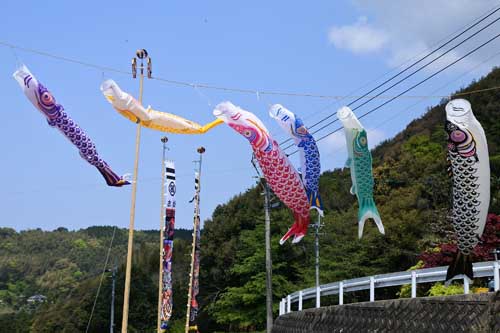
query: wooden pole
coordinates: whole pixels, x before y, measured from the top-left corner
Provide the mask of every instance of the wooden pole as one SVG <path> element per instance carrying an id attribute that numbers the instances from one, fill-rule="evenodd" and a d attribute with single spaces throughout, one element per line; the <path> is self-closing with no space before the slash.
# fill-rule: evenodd
<path id="1" fill-rule="evenodd" d="M 190 316 L 191 310 L 192 292 L 194 272 L 194 267 L 195 255 L 197 243 L 197 231 L 200 227 L 200 217 L 199 219 L 200 211 L 199 204 L 200 198 L 199 198 L 201 186 L 200 182 L 201 178 L 202 155 L 205 151 L 205 148 L 201 147 L 197 150 L 200 155 L 198 162 L 198 186 L 195 192 L 194 204 L 195 206 L 194 211 L 193 232 L 193 236 L 191 258 L 191 264 L 189 278 L 187 309 L 186 318 L 185 333 L 189 333 L 190 325 Z"/>
<path id="2" fill-rule="evenodd" d="M 163 144 L 163 149 L 161 169 L 161 197 L 160 220 L 160 252 L 159 275 L 159 280 L 158 303 L 157 333 L 161 333 L 161 304 L 163 284 L 163 246 L 164 240 L 165 214 L 165 172 L 166 174 L 165 165 L 166 144 L 169 138 L 165 137 L 162 137 L 161 140 Z"/>
<path id="3" fill-rule="evenodd" d="M 127 255 L 126 271 L 124 293 L 124 299 L 122 319 L 122 324 L 121 333 L 127 333 L 128 327 L 129 300 L 130 292 L 131 269 L 132 263 L 133 239 L 135 216 L 136 197 L 138 173 L 141 128 L 140 119 L 137 119 L 137 124 L 135 146 L 135 158 L 133 179 L 132 186 L 132 193 L 130 214 L 129 231 Z M 144 73 L 144 67 L 141 59 L 139 88 L 139 96 L 138 100 L 140 104 L 142 104 Z M 147 58 L 147 53 L 144 49 L 136 51 L 136 54 L 140 59 Z M 135 69 L 133 66 L 133 73 Z M 148 71 L 148 77 L 149 75 L 149 69 Z"/>

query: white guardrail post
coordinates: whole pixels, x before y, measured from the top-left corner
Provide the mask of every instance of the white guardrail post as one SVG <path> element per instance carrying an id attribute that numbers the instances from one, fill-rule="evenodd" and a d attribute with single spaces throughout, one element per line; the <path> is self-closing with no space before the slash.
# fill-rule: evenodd
<path id="1" fill-rule="evenodd" d="M 281 300 L 279 308 L 280 315 L 291 312 L 292 301 L 298 301 L 298 311 L 304 310 L 304 300 L 310 300 L 315 299 L 317 308 L 320 308 L 320 296 L 338 295 L 338 305 L 344 305 L 344 293 L 362 290 L 369 290 L 369 302 L 375 302 L 375 289 L 393 286 L 399 286 L 411 284 L 411 298 L 417 298 L 417 288 L 419 283 L 429 283 L 441 281 L 445 281 L 446 276 L 447 266 L 438 267 L 426 268 L 408 271 L 390 273 L 341 281 L 321 285 L 317 288 L 313 287 L 301 290 L 295 293 L 288 295 Z M 473 265 L 474 278 L 480 278 L 493 277 L 494 281 L 494 291 L 500 291 L 500 260 L 498 261 L 478 262 Z M 463 281 L 464 294 L 469 294 L 471 281 L 467 277 L 462 277 Z"/>
<path id="2" fill-rule="evenodd" d="M 495 291 L 499 291 L 500 289 L 500 282 L 499 261 L 495 261 L 493 265 L 493 270 L 494 270 L 493 274 L 494 278 L 494 289 Z"/>
<path id="3" fill-rule="evenodd" d="M 464 283 L 464 294 L 469 294 L 469 279 L 468 277 L 464 275 L 464 279 L 463 277 Z"/>
<path id="4" fill-rule="evenodd" d="M 339 283 L 339 305 L 343 305 L 343 292 L 344 282 L 342 281 L 340 282 Z"/>
<path id="5" fill-rule="evenodd" d="M 321 295 L 321 288 L 319 285 L 316 289 L 316 308 L 319 308 L 321 305 L 320 299 Z"/>
<path id="6" fill-rule="evenodd" d="M 417 276 L 416 271 L 413 270 L 411 273 L 411 298 L 416 298 L 416 294 L 417 286 L 416 280 Z"/>
<path id="7" fill-rule="evenodd" d="M 370 302 L 374 302 L 375 300 L 375 279 L 372 275 L 370 278 Z"/>

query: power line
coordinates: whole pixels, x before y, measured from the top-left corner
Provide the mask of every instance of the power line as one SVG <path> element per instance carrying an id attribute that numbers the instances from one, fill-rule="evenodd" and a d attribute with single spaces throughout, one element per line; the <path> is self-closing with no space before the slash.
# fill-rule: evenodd
<path id="1" fill-rule="evenodd" d="M 441 58 L 453 50 L 460 46 L 486 29 L 495 23 L 500 20 L 500 16 L 498 18 L 488 24 L 484 27 L 474 33 L 454 46 L 431 61 L 411 73 L 384 90 L 375 96 L 379 96 L 384 93 L 396 86 L 398 84 L 404 81 L 415 74 L 428 66 Z M 371 101 L 370 99 L 352 109 L 356 110 L 365 105 Z M 350 103 L 348 106 L 352 105 L 354 103 Z"/>
<path id="2" fill-rule="evenodd" d="M 450 85 L 476 69 L 489 61 L 494 58 L 500 56 L 500 52 L 498 52 L 479 63 L 475 65 L 457 77 L 436 89 L 431 93 L 434 94 Z M 390 122 L 405 112 L 428 99 L 430 97 L 422 97 L 422 99 L 410 105 L 401 111 L 384 120 L 371 129 L 377 129 Z M 493 87 L 491 88 L 479 89 L 466 92 L 457 93 L 452 95 L 456 97 L 461 96 L 479 93 L 488 91 L 500 89 L 500 87 Z M 326 154 L 325 156 L 330 156 L 340 151 L 342 149 L 336 149 Z"/>
<path id="3" fill-rule="evenodd" d="M 273 95 L 284 96 L 305 97 L 341 100 L 347 98 L 355 98 L 359 99 L 370 98 L 387 99 L 393 96 L 371 96 L 366 94 L 362 95 L 354 95 L 350 94 L 346 95 L 326 95 L 306 93 L 283 92 L 234 88 L 220 86 L 216 86 L 199 83 L 192 83 L 184 81 L 175 80 L 159 77 L 152 77 L 153 80 L 164 82 L 175 85 L 188 87 L 196 89 L 198 88 L 219 90 L 232 92 L 253 94 L 256 95 Z M 111 72 L 127 75 L 131 75 L 131 72 L 97 64 L 91 63 L 77 59 L 62 56 L 39 50 L 24 47 L 9 43 L 4 41 L 0 41 L 0 45 L 30 53 L 36 54 L 47 57 L 92 68 L 100 71 Z M 410 99 L 426 97 L 428 96 L 403 96 L 400 98 L 405 98 Z M 437 98 L 442 96 L 433 96 Z"/>
<path id="4" fill-rule="evenodd" d="M 427 51 L 436 47 L 442 42 L 446 40 L 457 33 L 461 31 L 469 25 L 475 23 L 473 22 L 468 23 L 439 40 L 434 43 L 429 47 L 425 49 L 426 52 L 422 52 L 410 58 L 396 66 L 392 69 L 388 71 L 369 81 L 363 85 L 353 90 L 345 96 L 352 98 L 357 98 L 357 96 L 353 96 L 352 94 L 381 79 L 400 68 L 404 68 L 405 65 L 418 58 L 426 54 Z M 335 104 L 344 99 L 342 98 L 333 103 L 330 103 L 316 112 L 312 115 L 304 117 L 303 120 L 309 119 L 312 116 L 327 110 Z M 484 18 L 498 7 L 493 7 L 476 18 L 475 22 Z M 428 96 L 422 96 L 423 98 Z M 369 91 L 366 95 L 370 93 Z M 370 97 L 366 96 L 368 98 L 372 98 Z M 439 95 L 435 97 L 440 97 Z"/>
<path id="5" fill-rule="evenodd" d="M 413 63 L 409 66 L 394 75 L 366 93 L 358 97 L 346 106 L 351 106 L 356 102 L 364 98 L 369 100 L 353 109 L 353 111 L 366 104 L 376 98 L 378 98 L 384 93 L 428 66 L 467 41 L 498 21 L 500 17 L 491 22 L 482 28 L 439 56 L 413 72 L 381 92 L 374 96 L 368 96 L 368 95 L 416 65 L 421 62 L 447 45 L 488 18 L 495 13 L 500 10 L 500 7 L 495 7 L 490 13 L 485 16 L 480 18 L 468 28 L 461 32 L 451 39 L 436 48 L 423 57 Z M 332 113 L 310 126 L 309 129 L 311 129 L 322 123 L 335 115 L 335 113 Z M 338 121 L 338 119 L 336 119 L 312 133 L 312 135 Z M 282 145 L 292 140 L 290 137 L 279 144 Z M 285 150 L 293 146 L 293 144 L 284 148 Z"/>
<path id="6" fill-rule="evenodd" d="M 462 35 L 476 26 L 483 21 L 491 16 L 495 13 L 500 10 L 500 7 L 498 7 L 486 16 L 478 21 L 462 32 L 435 49 L 408 67 L 398 73 L 377 86 L 365 94 L 367 95 L 371 93 L 405 72 L 421 62 L 437 52 L 458 38 Z M 500 18 L 498 18 L 492 22 L 475 33 L 454 47 L 450 49 L 443 54 L 438 57 L 434 61 L 438 59 L 452 50 L 463 43 L 479 33 L 499 20 Z M 353 101 L 346 106 L 351 106 L 355 103 L 361 99 L 358 98 Z M 426 65 L 420 68 L 419 70 L 426 67 L 431 62 Z M 418 71 L 414 71 L 412 75 L 416 73 Z"/>
<path id="7" fill-rule="evenodd" d="M 86 329 L 86 333 L 87 333 L 90 327 L 91 322 L 96 305 L 99 294 L 106 270 L 108 263 L 109 258 L 112 247 L 113 242 L 115 235 L 116 230 L 116 226 L 114 226 L 113 231 L 112 237 L 110 243 L 107 253 L 106 257 L 105 262 L 101 276 L 101 277 L 94 302 Z"/>
<path id="8" fill-rule="evenodd" d="M 242 93 L 257 95 L 264 95 L 287 96 L 312 98 L 329 99 L 338 99 L 347 97 L 348 96 L 330 95 L 307 93 L 301 93 L 281 91 L 272 91 L 248 89 L 211 85 L 202 83 L 196 83 L 153 76 L 151 79 L 162 82 L 174 85 L 188 87 L 196 89 L 199 88 L 217 90 L 229 92 Z M 36 54 L 54 59 L 76 64 L 106 72 L 111 72 L 128 75 L 132 74 L 131 72 L 110 67 L 96 64 L 77 59 L 58 55 L 44 51 L 39 50 L 16 45 L 11 43 L 0 40 L 0 45 L 13 49 L 17 49 L 26 52 Z"/>
<path id="9" fill-rule="evenodd" d="M 488 44 L 499 37 L 500 37 L 500 33 L 496 35 L 480 45 L 468 52 L 464 55 L 431 75 L 410 87 L 401 93 L 397 95 L 392 98 L 358 117 L 360 119 L 372 113 L 391 102 L 400 96 L 404 94 L 422 84 L 452 66 L 465 58 Z M 335 133 L 342 129 L 344 127 L 340 127 L 328 133 L 316 140 L 318 142 Z M 296 150 L 291 153 L 287 155 L 289 156 L 299 152 Z M 286 148 L 292 147 L 294 145 L 291 145 Z M 463 93 L 460 95 L 464 95 L 467 93 Z"/>

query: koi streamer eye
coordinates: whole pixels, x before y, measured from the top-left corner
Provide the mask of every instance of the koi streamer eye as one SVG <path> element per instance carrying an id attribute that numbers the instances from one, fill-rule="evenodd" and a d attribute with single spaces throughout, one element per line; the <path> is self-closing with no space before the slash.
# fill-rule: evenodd
<path id="1" fill-rule="evenodd" d="M 253 133 L 251 132 L 253 131 L 248 130 L 244 130 L 242 134 L 246 137 L 249 138 L 251 137 Z"/>
<path id="2" fill-rule="evenodd" d="M 53 97 L 50 92 L 46 91 L 41 94 L 41 96 L 40 101 L 43 106 L 48 108 L 52 108 L 54 106 L 55 102 Z"/>
<path id="3" fill-rule="evenodd" d="M 367 141 L 366 137 L 361 137 L 359 140 L 361 146 L 366 146 L 367 142 Z"/>
<path id="4" fill-rule="evenodd" d="M 450 133 L 450 140 L 456 143 L 460 143 L 466 140 L 466 136 L 464 132 L 459 130 L 455 130 Z"/>
<path id="5" fill-rule="evenodd" d="M 300 127 L 296 129 L 298 130 L 296 130 L 298 134 L 302 135 L 306 135 L 308 133 L 307 129 L 303 126 Z"/>

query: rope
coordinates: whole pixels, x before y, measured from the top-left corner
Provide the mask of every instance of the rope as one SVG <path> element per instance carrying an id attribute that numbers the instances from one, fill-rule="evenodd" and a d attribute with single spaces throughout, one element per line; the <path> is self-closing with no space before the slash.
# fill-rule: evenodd
<path id="1" fill-rule="evenodd" d="M 100 291 L 108 263 L 109 258 L 113 242 L 115 235 L 116 230 L 116 226 L 114 226 L 113 231 L 112 237 L 110 243 L 107 253 L 105 262 L 101 276 L 101 277 L 97 291 L 94 301 L 90 316 L 86 329 L 86 333 L 89 331 L 90 326 L 93 315 L 96 305 L 97 301 Z"/>
<path id="2" fill-rule="evenodd" d="M 207 89 L 218 90 L 228 92 L 251 94 L 259 97 L 263 95 L 274 96 L 303 97 L 308 98 L 331 99 L 340 100 L 349 98 L 353 98 L 358 100 L 363 99 L 390 99 L 394 97 L 390 95 L 369 95 L 365 94 L 361 95 L 331 95 L 307 93 L 303 93 L 280 91 L 274 91 L 247 89 L 227 87 L 200 83 L 194 83 L 153 76 L 151 79 L 169 84 L 199 89 Z M 132 72 L 97 64 L 91 63 L 77 59 L 58 55 L 44 51 L 20 46 L 0 40 L 0 45 L 7 47 L 13 50 L 15 49 L 63 61 L 80 65 L 98 70 L 102 73 L 105 72 L 112 72 L 131 76 Z M 449 96 L 432 96 L 404 95 L 397 98 L 406 99 L 418 99 L 426 97 L 445 98 Z"/>

